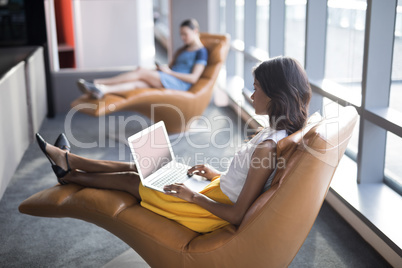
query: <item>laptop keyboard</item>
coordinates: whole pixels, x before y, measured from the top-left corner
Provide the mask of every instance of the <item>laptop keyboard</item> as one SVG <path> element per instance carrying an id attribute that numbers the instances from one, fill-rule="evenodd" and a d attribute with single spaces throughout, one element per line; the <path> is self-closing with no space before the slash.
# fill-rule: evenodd
<path id="1" fill-rule="evenodd" d="M 159 188 L 163 188 L 163 186 L 168 185 L 175 183 L 181 183 L 185 181 L 189 178 L 183 171 L 182 169 L 169 169 L 164 173 L 160 174 L 160 179 L 157 180 L 152 183 L 152 185 Z"/>

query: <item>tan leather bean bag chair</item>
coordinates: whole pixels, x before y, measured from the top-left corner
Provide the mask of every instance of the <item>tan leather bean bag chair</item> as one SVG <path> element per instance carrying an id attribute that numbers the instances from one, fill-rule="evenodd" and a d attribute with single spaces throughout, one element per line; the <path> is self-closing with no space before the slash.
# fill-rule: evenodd
<path id="1" fill-rule="evenodd" d="M 76 109 L 84 113 L 95 116 L 101 116 L 122 110 L 129 110 L 138 112 L 150 118 L 155 122 L 164 121 L 168 132 L 173 133 L 184 132 L 189 126 L 188 124 L 193 117 L 202 115 L 209 103 L 212 95 L 214 86 L 222 66 L 224 64 L 229 48 L 229 35 L 218 35 L 205 33 L 201 33 L 200 38 L 202 42 L 207 49 L 209 54 L 207 65 L 199 80 L 187 91 L 180 91 L 172 89 L 159 88 L 161 89 L 148 88 L 140 89 L 118 93 L 107 94 L 100 100 L 91 99 L 88 95 L 84 95 L 75 100 L 71 103 L 71 107 Z"/>
<path id="2" fill-rule="evenodd" d="M 70 217 L 88 221 L 106 229 L 120 238 L 133 248 L 151 267 L 285 267 L 290 264 L 305 240 L 318 214 L 337 166 L 345 150 L 357 119 L 357 114 L 354 108 L 348 107 L 340 109 L 338 118 L 311 123 L 303 129 L 280 141 L 277 147 L 277 155 L 285 160 L 286 166 L 278 170 L 272 183 L 272 187 L 258 198 L 250 208 L 239 226 L 230 225 L 207 234 L 196 233 L 177 223 L 152 212 L 140 206 L 136 198 L 125 192 L 87 188 L 73 184 L 56 186 L 42 191 L 25 200 L 19 207 L 20 212 L 31 215 L 45 217 Z"/>

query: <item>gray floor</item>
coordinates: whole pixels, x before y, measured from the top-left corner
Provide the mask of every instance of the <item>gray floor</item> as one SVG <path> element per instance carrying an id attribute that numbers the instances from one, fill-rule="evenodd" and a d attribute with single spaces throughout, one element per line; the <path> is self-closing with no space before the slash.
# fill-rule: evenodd
<path id="1" fill-rule="evenodd" d="M 125 243 L 99 227 L 83 221 L 66 218 L 59 219 L 41 218 L 20 214 L 17 208 L 24 199 L 41 190 L 56 185 L 56 180 L 47 161 L 34 142 L 28 149 L 4 196 L 0 202 L 0 267 L 101 267 L 128 250 L 129 248 Z M 324 203 L 319 215 L 307 239 L 293 262 L 291 267 L 388 267 L 387 263 L 328 205 Z M 40 133 L 50 141 L 54 141 L 59 133 L 71 129 L 75 140 L 72 147 L 73 152 L 90 158 L 130 161 L 129 149 L 123 144 L 118 142 L 141 128 L 141 122 L 150 123 L 139 116 L 126 113 L 118 113 L 103 120 L 76 113 L 72 118 L 71 126 L 65 115 L 59 115 L 53 119 L 48 119 L 43 123 Z M 240 131 L 243 126 L 231 109 L 226 107 L 217 107 L 211 104 L 205 114 L 205 120 L 198 122 L 198 130 L 206 128 L 211 122 L 211 131 L 194 131 L 183 136 L 171 136 L 175 153 L 191 164 L 195 164 L 202 160 L 212 160 L 220 158 L 228 158 L 233 155 L 236 148 L 246 138 Z M 94 142 L 99 143 L 93 148 L 81 148 Z M 220 170 L 223 166 L 213 164 Z"/>

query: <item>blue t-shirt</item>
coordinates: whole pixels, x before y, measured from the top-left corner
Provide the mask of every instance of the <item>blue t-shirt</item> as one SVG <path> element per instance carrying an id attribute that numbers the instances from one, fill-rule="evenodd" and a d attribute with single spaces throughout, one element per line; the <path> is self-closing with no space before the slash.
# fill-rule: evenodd
<path id="1" fill-rule="evenodd" d="M 208 52 L 206 48 L 204 47 L 202 48 L 197 50 L 191 51 L 184 51 L 179 54 L 174 64 L 171 69 L 174 71 L 184 73 L 191 73 L 193 68 L 195 64 L 201 64 L 205 66 L 207 65 L 208 56 Z"/>
<path id="2" fill-rule="evenodd" d="M 176 72 L 185 73 L 191 73 L 193 68 L 195 64 L 201 64 L 205 66 L 207 65 L 208 53 L 207 49 L 204 47 L 200 49 L 193 51 L 183 51 L 177 56 L 176 60 L 171 69 Z M 192 83 L 185 82 L 171 75 L 158 71 L 160 75 L 160 79 L 162 84 L 165 88 L 174 89 L 183 91 L 187 91 L 191 87 Z"/>

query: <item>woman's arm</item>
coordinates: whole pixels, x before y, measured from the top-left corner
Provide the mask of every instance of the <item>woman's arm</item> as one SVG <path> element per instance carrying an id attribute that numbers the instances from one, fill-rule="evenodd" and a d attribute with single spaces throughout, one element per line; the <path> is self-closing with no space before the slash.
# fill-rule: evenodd
<path id="1" fill-rule="evenodd" d="M 186 50 L 186 46 L 183 46 L 178 49 L 176 51 L 173 56 L 173 59 L 172 60 L 168 65 L 169 68 L 172 68 L 178 57 L 182 52 Z"/>
<path id="2" fill-rule="evenodd" d="M 185 82 L 187 82 L 193 84 L 197 82 L 202 74 L 205 68 L 205 65 L 201 64 L 195 64 L 193 67 L 192 72 L 187 74 L 188 73 L 183 73 L 172 71 L 169 67 L 165 65 L 159 66 L 159 70 L 163 72 L 171 75 Z"/>
<path id="3" fill-rule="evenodd" d="M 204 165 L 197 165 L 193 167 L 188 170 L 188 175 L 196 174 L 205 178 L 210 181 L 215 177 L 220 175 L 220 173 L 215 169 L 211 166 L 207 164 L 202 164 Z"/>
<path id="4" fill-rule="evenodd" d="M 186 46 L 184 46 L 177 50 L 174 56 L 172 63 L 168 66 L 164 65 L 165 66 L 160 66 L 157 68 L 161 71 L 171 75 L 185 82 L 187 82 L 193 84 L 197 82 L 202 74 L 205 68 L 205 65 L 199 62 L 195 64 L 194 65 L 192 69 L 191 73 L 184 73 L 176 72 L 172 70 L 171 69 L 180 54 L 186 50 Z M 207 62 L 208 57 L 208 53 L 206 49 L 205 48 L 197 51 L 196 58 L 196 62 L 200 60 Z"/>
<path id="5" fill-rule="evenodd" d="M 239 225 L 242 221 L 244 216 L 251 205 L 258 197 L 263 189 L 264 185 L 272 172 L 274 171 L 276 164 L 276 143 L 271 140 L 261 142 L 255 150 L 251 160 L 250 167 L 246 181 L 236 203 L 232 205 L 230 205 L 219 203 L 199 193 L 193 192 L 182 184 L 175 184 L 167 186 L 164 189 L 167 194 L 178 197 L 201 206 L 215 215 L 235 225 Z"/>

